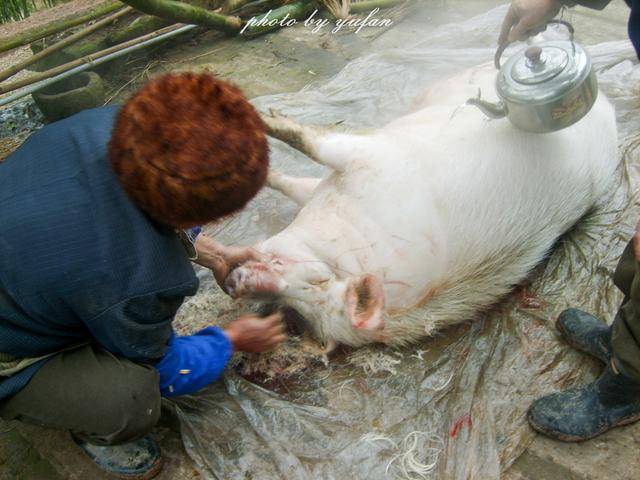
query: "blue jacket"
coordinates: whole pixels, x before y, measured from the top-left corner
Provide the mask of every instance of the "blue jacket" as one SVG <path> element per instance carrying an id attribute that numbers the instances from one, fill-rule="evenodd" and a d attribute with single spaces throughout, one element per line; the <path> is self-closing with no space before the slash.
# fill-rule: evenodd
<path id="1" fill-rule="evenodd" d="M 640 0 L 624 0 L 631 9 L 631 12 L 628 24 L 628 35 L 635 48 L 638 57 L 640 58 Z M 598 9 L 600 10 L 606 7 L 612 0 L 576 0 L 574 1 L 568 1 L 569 4 L 578 4 L 586 7 Z"/>
<path id="2" fill-rule="evenodd" d="M 156 366 L 160 374 L 162 393 L 166 395 L 194 392 L 219 376 L 232 352 L 230 342 L 218 328 L 209 328 L 194 337 L 176 337 L 170 325 L 185 296 L 196 294 L 198 282 L 182 242 L 174 231 L 154 225 L 128 198 L 111 170 L 107 157 L 107 146 L 118 107 L 105 107 L 84 112 L 40 129 L 0 165 L 0 352 L 20 358 L 39 357 L 77 344 L 96 342 L 115 355 Z M 9 377 L 0 377 L 0 400 L 18 392 L 47 360 L 43 360 Z"/>
<path id="3" fill-rule="evenodd" d="M 628 33 L 631 40 L 635 48 L 637 54 L 640 59 L 640 0 L 625 0 L 631 8 L 631 14 L 629 19 L 628 28 Z"/>

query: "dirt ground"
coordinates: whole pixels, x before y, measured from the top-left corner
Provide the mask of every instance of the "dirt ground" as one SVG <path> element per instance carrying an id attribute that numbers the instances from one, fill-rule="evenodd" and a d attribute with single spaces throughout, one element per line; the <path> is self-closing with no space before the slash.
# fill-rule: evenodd
<path id="1" fill-rule="evenodd" d="M 109 101 L 116 102 L 123 100 L 129 93 L 154 75 L 177 70 L 207 70 L 238 83 L 250 97 L 266 94 L 297 90 L 314 81 L 331 77 L 350 61 L 368 52 L 373 32 L 367 35 L 311 35 L 303 28 L 289 28 L 251 41 L 235 38 L 221 39 L 218 33 L 206 33 L 184 42 L 179 42 L 151 58 L 133 58 L 119 85 L 113 85 Z M 538 436 L 516 463 L 503 477 L 507 480 L 616 479 L 637 479 L 640 468 L 637 446 L 640 441 L 640 424 L 612 431 L 596 440 L 583 444 L 563 444 Z M 70 441 L 67 433 L 42 429 L 17 423 L 0 423 L 0 480 L 18 479 L 31 480 L 94 479 L 99 480 L 108 478 L 93 467 Z M 169 404 L 162 421 L 154 433 L 159 441 L 165 454 L 166 468 L 159 478 L 163 480 L 173 479 L 188 480 L 200 477 L 183 448 L 178 425 Z M 99 0 L 76 0 L 47 11 L 39 12 L 22 22 L 0 26 L 2 36 L 91 8 L 103 1 Z M 594 42 L 624 37 L 626 12 L 623 2 L 617 2 L 590 33 Z M 504 2 L 496 0 L 465 0 L 448 2 L 438 1 L 441 10 L 432 16 L 445 15 L 452 21 L 472 16 Z M 26 47 L 0 57 L 0 69 L 29 53 Z M 423 17 L 404 20 L 406 30 L 421 28 L 431 19 Z M 581 14 L 586 18 L 596 18 L 593 12 L 585 10 Z"/>

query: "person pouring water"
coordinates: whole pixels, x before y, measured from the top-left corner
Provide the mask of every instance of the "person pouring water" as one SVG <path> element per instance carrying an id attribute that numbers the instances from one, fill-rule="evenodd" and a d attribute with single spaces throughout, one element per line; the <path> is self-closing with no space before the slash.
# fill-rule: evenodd
<path id="1" fill-rule="evenodd" d="M 556 326 L 564 340 L 573 347 L 601 360 L 607 366 L 599 379 L 588 385 L 555 393 L 536 400 L 531 406 L 528 413 L 528 421 L 535 430 L 558 440 L 573 442 L 591 439 L 615 427 L 631 423 L 640 419 L 640 222 L 634 236 L 625 249 L 614 274 L 614 283 L 626 295 L 611 327 L 589 313 L 574 309 L 564 310 L 557 319 Z M 544 30 L 548 21 L 557 15 L 563 6 L 581 5 L 590 8 L 603 9 L 611 0 L 566 1 L 562 0 L 513 0 L 502 25 L 499 40 L 500 45 L 516 41 L 521 41 Z M 624 0 L 632 8 L 627 32 L 640 58 L 640 0 Z"/>
<path id="2" fill-rule="evenodd" d="M 547 22 L 556 16 L 562 7 L 568 7 L 579 5 L 594 9 L 603 10 L 612 0 L 584 0 L 580 1 L 564 0 L 513 0 L 503 22 L 498 42 L 501 45 L 510 42 L 523 41 L 536 34 L 545 30 Z M 628 25 L 628 34 L 640 58 L 640 0 L 625 0 L 631 9 Z"/>

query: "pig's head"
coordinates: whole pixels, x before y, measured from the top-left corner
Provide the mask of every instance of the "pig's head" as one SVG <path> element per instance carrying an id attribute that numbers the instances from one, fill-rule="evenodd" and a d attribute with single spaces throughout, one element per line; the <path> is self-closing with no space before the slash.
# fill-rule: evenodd
<path id="1" fill-rule="evenodd" d="M 378 278 L 370 274 L 355 276 L 337 275 L 326 262 L 315 260 L 313 256 L 298 253 L 295 257 L 270 253 L 261 261 L 250 261 L 235 268 L 226 279 L 224 287 L 228 294 L 236 298 L 244 297 L 270 299 L 291 307 L 298 311 L 309 323 L 316 336 L 326 344 L 337 342 L 355 346 L 375 342 L 384 341 L 384 322 L 383 318 L 384 296 L 382 285 Z M 261 252 L 269 251 L 260 246 Z"/>

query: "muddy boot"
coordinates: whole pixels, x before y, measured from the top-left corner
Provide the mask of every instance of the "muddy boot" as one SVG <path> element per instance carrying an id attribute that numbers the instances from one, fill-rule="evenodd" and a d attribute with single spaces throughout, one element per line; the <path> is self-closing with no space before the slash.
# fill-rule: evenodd
<path id="1" fill-rule="evenodd" d="M 606 363 L 611 359 L 611 329 L 606 324 L 596 317 L 585 312 L 575 309 L 567 309 L 560 314 L 556 323 L 556 327 L 566 342 L 574 348 L 591 355 L 601 360 Z"/>
<path id="2" fill-rule="evenodd" d="M 556 439 L 569 442 L 579 442 L 595 437 L 615 427 L 631 423 L 640 419 L 640 384 L 625 375 L 614 370 L 610 362 L 601 377 L 594 382 L 585 386 L 555 393 L 539 399 L 533 403 L 528 412 L 528 421 L 535 430 Z"/>
<path id="3" fill-rule="evenodd" d="M 158 445 L 149 435 L 139 440 L 125 444 L 109 446 L 99 446 L 88 443 L 72 435 L 74 441 L 98 467 L 117 478 L 131 480 L 146 480 L 154 477 L 162 470 L 162 459 Z"/>

